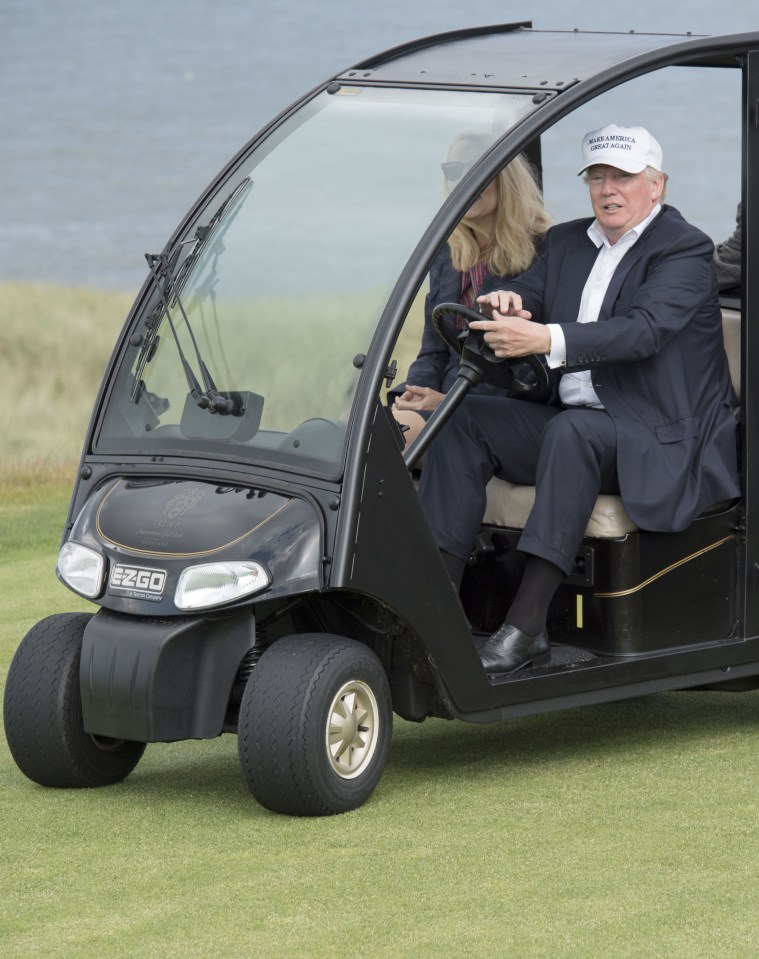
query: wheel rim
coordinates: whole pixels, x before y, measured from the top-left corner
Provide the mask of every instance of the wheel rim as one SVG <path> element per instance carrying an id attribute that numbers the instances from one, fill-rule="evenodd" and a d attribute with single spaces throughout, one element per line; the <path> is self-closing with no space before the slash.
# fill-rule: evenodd
<path id="1" fill-rule="evenodd" d="M 362 681 L 354 680 L 343 685 L 335 696 L 329 709 L 326 730 L 326 740 L 327 754 L 332 768 L 342 779 L 353 779 L 366 770 L 375 752 L 379 733 L 379 712 L 376 698 L 370 687 Z"/>

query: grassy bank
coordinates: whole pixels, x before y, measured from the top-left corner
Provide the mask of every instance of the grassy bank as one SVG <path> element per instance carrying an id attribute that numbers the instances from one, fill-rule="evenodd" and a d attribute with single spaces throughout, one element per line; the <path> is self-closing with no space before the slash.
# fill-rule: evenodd
<path id="1" fill-rule="evenodd" d="M 32 475 L 37 482 L 54 483 L 70 476 L 78 460 L 84 434 L 106 364 L 132 301 L 131 295 L 90 290 L 59 288 L 40 284 L 4 283 L 0 285 L 0 378 L 6 399 L 4 416 L 0 422 L 0 484 L 7 486 L 22 482 Z"/>
<path id="2" fill-rule="evenodd" d="M 0 419 L 0 490 L 12 488 L 33 479 L 36 484 L 53 484 L 72 480 L 95 399 L 110 355 L 133 300 L 131 295 L 92 290 L 60 288 L 38 284 L 0 283 L 0 381 L 3 385 L 5 413 Z M 417 352 L 421 332 L 423 300 L 421 295 L 414 305 L 396 351 L 400 378 Z M 315 363 L 314 379 L 323 391 L 323 375 Z M 342 318 L 342 314 L 330 300 L 324 308 Z M 276 311 L 281 317 L 282 305 Z"/>
<path id="3" fill-rule="evenodd" d="M 212 741 L 153 745 L 125 783 L 101 790 L 61 791 L 38 788 L 21 777 L 0 737 L 0 887 L 0 939 L 3 957 L 60 959 L 182 957 L 325 959 L 341 956 L 435 959 L 666 957 L 670 959 L 743 959 L 759 952 L 759 794 L 756 771 L 759 695 L 682 692 L 486 726 L 431 720 L 419 726 L 396 721 L 390 763 L 376 792 L 363 808 L 346 816 L 309 820 L 278 818 L 255 804 L 243 784 L 232 735 Z M 88 607 L 58 584 L 52 572 L 68 496 L 68 485 L 2 496 L 0 516 L 0 678 L 25 630 L 47 613 Z"/>

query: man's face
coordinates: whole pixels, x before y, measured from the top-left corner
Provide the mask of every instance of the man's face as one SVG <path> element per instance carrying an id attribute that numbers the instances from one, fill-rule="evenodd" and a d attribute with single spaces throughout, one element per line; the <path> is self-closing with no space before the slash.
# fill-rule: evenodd
<path id="1" fill-rule="evenodd" d="M 637 174 L 631 174 L 611 166 L 595 165 L 588 168 L 588 180 L 592 205 L 595 216 L 612 245 L 627 232 L 645 219 L 650 214 L 660 198 L 664 183 L 663 176 L 651 181 L 644 171 Z"/>

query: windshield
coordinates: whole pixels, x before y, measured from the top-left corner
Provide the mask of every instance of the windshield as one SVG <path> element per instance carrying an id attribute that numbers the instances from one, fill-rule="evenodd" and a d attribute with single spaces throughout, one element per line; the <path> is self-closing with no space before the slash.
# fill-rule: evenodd
<path id="1" fill-rule="evenodd" d="M 348 422 L 362 362 L 389 294 L 407 260 L 444 199 L 440 166 L 452 142 L 464 132 L 480 133 L 494 140 L 534 108 L 531 95 L 344 87 L 318 95 L 272 133 L 208 202 L 180 245 L 153 263 L 156 285 L 130 339 L 96 436 L 96 452 L 181 452 L 283 466 L 333 477 L 340 473 Z"/>

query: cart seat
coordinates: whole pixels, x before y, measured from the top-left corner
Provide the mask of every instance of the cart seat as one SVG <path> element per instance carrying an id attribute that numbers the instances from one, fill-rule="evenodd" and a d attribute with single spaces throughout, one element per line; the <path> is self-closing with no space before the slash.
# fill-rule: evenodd
<path id="1" fill-rule="evenodd" d="M 500 527 L 522 529 L 534 502 L 535 494 L 534 486 L 517 485 L 493 476 L 487 487 L 487 504 L 483 524 Z M 627 514 L 619 496 L 602 494 L 598 498 L 586 531 L 586 536 L 602 538 L 618 538 L 638 529 Z M 732 309 L 722 309 L 724 341 L 732 383 L 737 396 L 740 396 L 740 311 Z"/>

